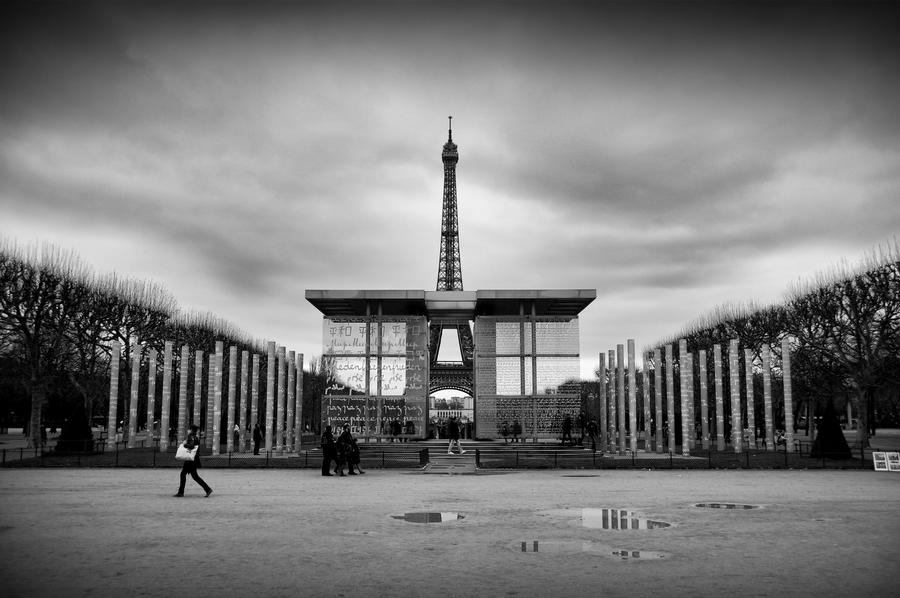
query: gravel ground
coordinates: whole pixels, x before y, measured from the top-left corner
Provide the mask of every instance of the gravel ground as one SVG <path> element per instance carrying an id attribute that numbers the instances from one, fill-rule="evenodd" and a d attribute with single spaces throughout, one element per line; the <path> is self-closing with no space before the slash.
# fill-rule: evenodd
<path id="1" fill-rule="evenodd" d="M 0 471 L 0 577 L 3 596 L 279 596 L 712 596 L 895 596 L 900 583 L 900 474 L 869 471 L 617 471 L 571 470 L 490 472 L 473 475 L 428 475 L 406 470 L 371 470 L 365 476 L 325 479 L 314 470 L 200 470 L 215 492 L 208 499 L 190 478 L 186 498 L 173 498 L 179 475 L 172 469 L 4 469 Z M 642 530 L 605 530 L 585 527 L 583 508 L 625 508 L 671 527 Z M 401 517 L 411 512 L 454 512 L 463 518 L 439 523 L 411 523 Z M 754 504 L 755 509 L 698 508 L 695 503 Z"/>

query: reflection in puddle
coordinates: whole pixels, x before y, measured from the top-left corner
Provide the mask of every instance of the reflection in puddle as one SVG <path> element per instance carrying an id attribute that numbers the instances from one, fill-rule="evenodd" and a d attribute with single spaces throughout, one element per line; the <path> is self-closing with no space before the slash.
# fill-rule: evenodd
<path id="1" fill-rule="evenodd" d="M 464 518 L 463 515 L 457 512 L 412 512 L 401 515 L 392 515 L 393 518 L 403 520 L 414 523 L 439 523 L 453 521 Z"/>
<path id="2" fill-rule="evenodd" d="M 533 541 L 522 541 L 519 548 L 520 552 L 552 554 L 592 553 L 597 555 L 620 560 L 657 560 L 669 557 L 668 553 L 656 551 L 613 549 L 607 545 L 597 544 L 590 541 L 531 540 Z"/>
<path id="3" fill-rule="evenodd" d="M 624 530 L 646 530 L 671 527 L 671 524 L 665 522 L 652 520 L 639 516 L 629 510 L 606 508 L 583 508 L 582 513 L 582 526 L 591 529 Z"/>
<path id="4" fill-rule="evenodd" d="M 738 504 L 728 503 L 699 503 L 694 505 L 696 507 L 708 508 L 731 509 L 753 509 L 760 508 L 756 505 Z"/>
<path id="5" fill-rule="evenodd" d="M 637 559 L 646 560 L 654 560 L 666 558 L 666 554 L 661 552 L 653 551 L 639 551 L 617 550 L 613 550 L 612 556 L 617 557 L 623 560 Z"/>

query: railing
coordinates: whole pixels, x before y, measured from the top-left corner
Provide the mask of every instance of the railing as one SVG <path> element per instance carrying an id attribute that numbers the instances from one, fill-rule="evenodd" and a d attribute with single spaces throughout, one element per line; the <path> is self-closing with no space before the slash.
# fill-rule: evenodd
<path id="1" fill-rule="evenodd" d="M 627 451 L 622 455 L 575 448 L 534 445 L 521 448 L 508 445 L 474 448 L 479 467 L 489 469 L 872 469 L 871 449 L 856 448 L 849 459 L 836 459 L 823 456 L 811 457 L 809 443 L 796 443 L 794 452 L 788 452 L 783 445 L 774 450 L 750 449 L 737 453 L 730 450 L 693 449 L 688 457 L 676 452 L 655 453 Z M 111 447 L 106 443 L 94 441 L 94 450 L 60 453 L 45 447 L 0 449 L 0 465 L 7 467 L 179 467 L 181 463 L 174 459 L 175 445 L 163 451 L 156 440 L 150 445 L 127 449 L 127 441 L 116 441 Z M 201 452 L 203 467 L 220 468 L 320 468 L 322 463 L 321 450 L 280 451 L 276 449 L 255 455 L 250 451 L 223 452 L 217 455 Z M 414 443 L 381 445 L 362 445 L 361 463 L 362 469 L 421 468 L 427 461 L 427 449 Z"/>

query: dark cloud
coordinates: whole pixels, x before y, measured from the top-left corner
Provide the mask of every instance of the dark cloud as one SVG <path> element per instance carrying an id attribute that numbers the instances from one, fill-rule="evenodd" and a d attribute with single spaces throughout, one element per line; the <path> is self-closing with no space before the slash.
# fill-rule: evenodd
<path id="1" fill-rule="evenodd" d="M 3 3 L 0 21 L 0 208 L 28 231 L 48 230 L 63 247 L 85 236 L 107 237 L 113 253 L 128 254 L 127 243 L 141 243 L 161 256 L 181 255 L 204 276 L 187 277 L 166 264 L 144 266 L 210 309 L 249 318 L 236 324 L 253 334 L 257 324 L 269 334 L 285 305 L 301 306 L 282 318 L 312 319 L 294 332 L 308 348 L 319 344 L 318 315 L 302 301 L 303 288 L 433 288 L 436 277 L 443 174 L 440 153 L 451 113 L 460 154 L 458 174 L 463 272 L 466 288 L 598 288 L 597 315 L 586 314 L 582 338 L 586 353 L 608 338 L 665 335 L 717 301 L 736 300 L 806 273 L 817 257 L 845 257 L 900 229 L 900 145 L 896 3 L 547 2 L 209 3 Z M 0 223 L 0 233 L 15 236 L 10 224 Z"/>

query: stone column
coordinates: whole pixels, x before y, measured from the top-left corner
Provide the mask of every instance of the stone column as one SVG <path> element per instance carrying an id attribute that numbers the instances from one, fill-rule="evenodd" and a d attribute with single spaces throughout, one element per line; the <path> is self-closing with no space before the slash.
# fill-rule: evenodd
<path id="1" fill-rule="evenodd" d="M 295 420 L 295 452 L 299 452 L 302 447 L 302 443 L 303 425 L 302 421 L 303 409 L 303 368 L 304 356 L 302 352 L 296 355 L 296 367 Z M 366 418 L 366 428 L 368 432 L 368 415 Z"/>
<path id="2" fill-rule="evenodd" d="M 156 416 L 156 349 L 150 349 L 150 353 L 147 357 L 147 438 L 151 447 L 153 446 L 153 420 Z M 163 384 L 162 405 L 166 405 L 166 370 L 172 376 L 172 345 L 167 340 L 163 351 Z M 166 367 L 166 355 L 167 351 L 169 363 Z M 160 406 L 160 415 L 162 415 L 162 406 Z M 169 391 L 171 394 L 171 385 Z"/>
<path id="3" fill-rule="evenodd" d="M 662 431 L 663 419 L 663 372 L 662 351 L 658 346 L 654 351 L 654 363 L 655 367 L 654 374 L 656 400 L 655 403 L 656 412 L 655 419 L 655 430 L 654 439 L 656 452 L 660 453 L 664 452 Z"/>
<path id="4" fill-rule="evenodd" d="M 123 429 L 123 433 L 128 434 L 127 447 L 134 448 L 134 439 L 136 432 L 137 409 L 142 349 L 141 345 L 135 339 L 132 352 L 131 381 L 130 396 L 128 416 L 127 430 Z"/>
<path id="5" fill-rule="evenodd" d="M 246 441 L 247 407 L 248 395 L 247 391 L 248 385 L 248 364 L 249 354 L 248 350 L 242 350 L 241 355 L 240 386 L 240 402 L 238 410 L 238 423 L 240 430 L 240 443 L 239 452 L 244 452 L 246 449 Z"/>
<path id="6" fill-rule="evenodd" d="M 666 386 L 667 404 L 668 450 L 671 454 L 675 452 L 675 434 L 676 430 L 675 421 L 675 405 L 674 382 L 675 379 L 673 365 L 673 348 L 672 344 L 665 345 L 666 373 Z"/>
<path id="7" fill-rule="evenodd" d="M 275 392 L 276 354 L 275 341 L 270 341 L 267 345 L 266 411 L 265 416 L 265 450 L 267 453 L 271 451 L 273 446 L 273 437 L 275 433 L 274 426 Z"/>
<path id="8" fill-rule="evenodd" d="M 710 450 L 709 411 L 707 383 L 707 354 L 705 350 L 700 350 L 698 356 L 700 394 L 701 412 L 701 427 L 702 449 Z"/>
<path id="9" fill-rule="evenodd" d="M 260 358 L 258 354 L 253 354 L 252 359 L 251 385 L 250 392 L 251 395 L 250 404 L 251 409 L 250 416 L 251 431 L 258 422 L 261 427 L 264 423 L 260 421 L 260 416 L 258 411 L 259 395 L 259 378 Z"/>
<path id="10" fill-rule="evenodd" d="M 285 419 L 286 397 L 285 389 L 286 371 L 285 362 L 286 350 L 284 346 L 280 346 L 277 350 L 276 360 L 278 369 L 276 427 L 277 432 L 276 443 L 276 455 L 282 455 L 285 447 Z"/>
<path id="11" fill-rule="evenodd" d="M 213 446 L 213 442 L 211 438 L 213 434 L 214 405 L 215 399 L 214 399 L 216 379 L 215 373 L 216 369 L 216 361 L 214 352 L 208 355 L 208 369 L 206 399 L 206 426 L 204 436 L 204 446 L 209 447 Z"/>
<path id="12" fill-rule="evenodd" d="M 295 433 L 294 418 L 295 396 L 295 351 L 288 351 L 287 364 L 287 379 L 286 390 L 287 394 L 285 427 L 286 435 L 286 449 L 289 453 L 294 451 L 294 439 Z"/>
<path id="13" fill-rule="evenodd" d="M 237 407 L 236 403 L 237 381 L 237 346 L 231 345 L 229 352 L 229 369 L 228 390 L 227 394 L 228 398 L 228 403 L 226 441 L 226 449 L 228 453 L 235 452 L 239 447 L 234 447 L 234 429 L 236 421 L 236 413 Z"/>
<path id="14" fill-rule="evenodd" d="M 156 415 L 156 349 L 151 349 L 147 356 L 147 437 L 150 441 L 150 446 L 153 447 L 153 416 Z M 163 352 L 163 386 L 162 403 L 160 406 L 160 418 L 162 415 L 162 411 L 166 405 L 166 353 L 164 347 Z M 172 366 L 171 345 L 169 345 L 169 376 L 172 376 Z M 169 394 L 172 395 L 172 384 L 170 379 L 169 384 Z M 162 444 L 162 438 L 159 443 Z"/>
<path id="15" fill-rule="evenodd" d="M 608 368 L 609 372 L 608 389 L 609 417 L 608 423 L 609 427 L 609 452 L 615 454 L 618 449 L 618 437 L 616 433 L 618 417 L 617 415 L 616 380 L 616 358 L 615 350 L 611 349 L 608 352 Z"/>
<path id="16" fill-rule="evenodd" d="M 765 417 L 766 437 L 766 444 L 767 450 L 775 450 L 771 384 L 771 352 L 768 344 L 762 345 L 762 369 Z"/>
<path id="17" fill-rule="evenodd" d="M 189 375 L 191 371 L 191 352 L 187 345 L 182 345 L 181 350 L 181 359 L 178 363 L 178 370 L 179 374 L 178 383 L 178 439 L 187 438 L 187 384 Z"/>
<path id="18" fill-rule="evenodd" d="M 694 381 L 693 370 L 693 354 L 689 352 L 685 354 L 685 368 L 687 389 L 686 396 L 686 405 L 682 406 L 683 411 L 686 407 L 686 419 L 688 430 L 688 448 L 693 449 L 696 445 L 696 425 Z"/>
<path id="19" fill-rule="evenodd" d="M 637 385 L 635 361 L 635 344 L 633 339 L 627 339 L 628 369 L 628 391 L 629 417 L 630 449 L 633 453 L 637 451 L 638 432 L 637 417 L 636 389 Z"/>
<path id="20" fill-rule="evenodd" d="M 223 373 L 224 341 L 216 341 L 215 348 L 216 352 L 215 357 L 215 378 L 213 420 L 213 437 L 212 454 L 217 456 L 220 452 L 221 444 L 221 433 L 220 433 L 223 403 Z"/>
<path id="21" fill-rule="evenodd" d="M 115 449 L 116 430 L 118 399 L 119 376 L 121 353 L 121 346 L 119 341 L 113 341 L 111 346 L 110 361 L 110 388 L 108 418 L 107 429 L 107 444 L 108 448 Z"/>
<path id="22" fill-rule="evenodd" d="M 753 351 L 745 348 L 744 353 L 745 379 L 747 410 L 747 428 L 749 429 L 748 448 L 756 448 L 755 403 L 755 393 L 753 375 Z"/>
<path id="23" fill-rule="evenodd" d="M 163 367 L 162 392 L 160 410 L 161 410 L 160 425 L 160 441 L 159 446 L 161 451 L 166 451 L 169 446 L 170 437 L 169 430 L 171 426 L 170 421 L 171 416 L 170 412 L 171 408 L 171 386 L 173 371 L 173 343 L 167 340 L 164 344 Z M 155 394 L 156 351 L 151 350 L 151 368 L 154 380 L 154 384 L 153 393 Z M 176 447 L 178 441 L 184 438 L 184 436 L 176 438 Z"/>
<path id="24" fill-rule="evenodd" d="M 794 429 L 792 395 L 790 344 L 787 338 L 782 340 L 782 365 L 783 375 L 784 397 L 785 430 L 786 452 L 793 452 L 794 446 Z M 848 427 L 852 420 L 848 418 Z"/>
<path id="25" fill-rule="evenodd" d="M 202 383 L 203 361 L 203 350 L 195 350 L 194 390 L 191 408 L 191 415 L 187 422 L 202 426 L 201 412 L 202 406 Z"/>
<path id="26" fill-rule="evenodd" d="M 188 383 L 190 367 L 190 351 L 188 345 L 182 346 L 179 368 L 180 372 L 179 385 L 178 418 L 177 426 L 178 434 L 178 440 L 186 439 L 187 431 L 187 412 Z"/>
<path id="27" fill-rule="evenodd" d="M 679 367 L 680 395 L 682 442 L 682 456 L 690 456 L 690 427 L 688 389 L 688 378 L 691 374 L 688 370 L 688 358 L 687 341 L 684 339 L 679 339 Z"/>
<path id="28" fill-rule="evenodd" d="M 718 451 L 724 451 L 725 447 L 724 422 L 723 374 L 722 367 L 721 344 L 714 344 L 713 348 L 714 366 L 714 387 L 715 401 L 716 423 L 716 439 Z"/>
<path id="29" fill-rule="evenodd" d="M 651 355 L 648 351 L 643 357 L 642 379 L 643 381 L 644 427 L 644 450 L 649 453 L 652 449 L 651 442 L 652 420 L 652 400 L 650 386 L 649 366 Z"/>
<path id="30" fill-rule="evenodd" d="M 620 455 L 625 455 L 627 448 L 626 413 L 625 394 L 625 369 L 626 365 L 624 356 L 625 348 L 624 344 L 617 344 L 616 350 L 617 358 L 617 405 L 618 417 L 617 432 L 619 441 L 618 444 L 618 451 Z"/>
<path id="31" fill-rule="evenodd" d="M 734 452 L 740 453 L 742 449 L 742 427 L 740 395 L 739 349 L 739 339 L 731 339 L 729 349 L 729 363 L 730 373 L 732 440 Z"/>
<path id="32" fill-rule="evenodd" d="M 608 407 L 606 373 L 606 354 L 602 352 L 599 355 L 599 363 L 598 376 L 599 384 L 598 393 L 600 397 L 599 419 L 600 445 L 602 451 L 607 452 L 609 447 L 608 418 L 607 413 Z"/>

